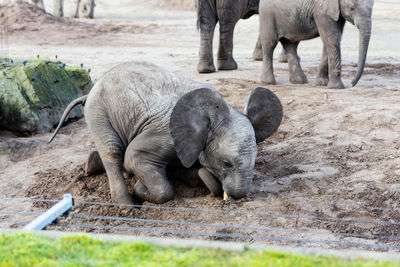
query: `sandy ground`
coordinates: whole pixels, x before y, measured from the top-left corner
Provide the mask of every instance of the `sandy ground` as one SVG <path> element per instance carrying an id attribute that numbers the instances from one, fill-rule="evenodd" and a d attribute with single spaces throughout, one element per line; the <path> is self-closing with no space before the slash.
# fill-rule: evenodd
<path id="1" fill-rule="evenodd" d="M 288 83 L 287 64 L 274 62 L 278 86 L 269 86 L 280 98 L 284 107 L 284 120 L 277 133 L 259 146 L 253 190 L 246 198 L 236 201 L 225 201 L 210 196 L 205 188 L 191 189 L 177 183 L 177 197 L 163 206 L 220 209 L 285 214 L 399 221 L 400 215 L 400 77 L 400 5 L 394 1 L 375 1 L 372 38 L 365 73 L 356 87 L 342 90 L 333 90 L 313 85 L 321 52 L 321 41 L 317 39 L 301 43 L 299 50 L 303 68 L 311 84 L 293 85 Z M 251 90 L 259 85 L 261 62 L 255 62 L 250 58 L 257 38 L 258 17 L 239 22 L 235 31 L 234 55 L 240 69 L 200 75 L 196 71 L 199 36 L 195 26 L 196 20 L 191 0 L 155 2 L 119 0 L 115 1 L 98 1 L 94 21 L 60 21 L 40 24 L 30 21 L 15 22 L 9 38 L 10 55 L 14 57 L 55 56 L 69 64 L 78 65 L 82 63 L 91 70 L 94 82 L 113 65 L 130 60 L 143 60 L 152 62 L 174 72 L 216 86 L 228 103 L 242 110 Z M 400 236 L 399 227 L 395 225 L 317 221 L 306 219 L 277 218 L 254 216 L 162 211 L 150 209 L 130 209 L 82 205 L 79 201 L 111 201 L 106 176 L 84 177 L 83 164 L 90 150 L 94 148 L 84 121 L 78 120 L 67 125 L 50 145 L 45 144 L 50 134 L 19 138 L 7 132 L 0 132 L 0 197 L 29 197 L 59 199 L 65 192 L 72 192 L 78 203 L 73 213 L 215 223 L 225 223 L 293 229 L 306 229 L 324 231 L 325 237 L 303 234 L 287 235 L 291 237 L 352 241 L 337 233 Z M 355 73 L 358 54 L 358 33 L 354 26 L 347 24 L 342 42 L 343 80 L 348 87 Z M 40 210 L 45 206 L 6 202 L 1 205 L 2 210 Z M 225 229 L 206 229 L 211 232 L 234 233 L 238 230 Z M 238 231 L 247 234 L 262 235 L 257 231 Z M 175 229 L 178 227 L 162 225 L 163 228 Z M 370 238 L 365 242 L 376 243 L 376 239 Z M 131 186 L 134 180 L 127 177 L 127 181 Z M 391 245 L 400 243 L 386 239 Z M 159 225 L 145 225 L 149 227 L 162 227 Z M 105 221 L 91 220 L 98 224 Z"/>

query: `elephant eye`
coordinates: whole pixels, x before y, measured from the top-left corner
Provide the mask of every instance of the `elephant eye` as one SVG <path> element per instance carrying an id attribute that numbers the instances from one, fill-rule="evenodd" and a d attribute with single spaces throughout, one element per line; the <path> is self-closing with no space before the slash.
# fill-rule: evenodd
<path id="1" fill-rule="evenodd" d="M 233 166 L 233 164 L 231 162 L 227 161 L 223 161 L 223 163 L 224 167 L 228 168 L 232 168 Z"/>

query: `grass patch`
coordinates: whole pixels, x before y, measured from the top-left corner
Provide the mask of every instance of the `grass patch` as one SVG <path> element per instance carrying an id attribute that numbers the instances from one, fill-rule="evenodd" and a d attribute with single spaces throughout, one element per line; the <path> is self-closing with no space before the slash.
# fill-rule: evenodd
<path id="1" fill-rule="evenodd" d="M 24 233 L 0 234 L 0 266 L 336 266 L 400 266 L 400 263 L 395 262 L 375 261 L 358 259 L 354 260 L 349 260 L 332 257 L 301 255 L 268 251 L 256 251 L 250 250 L 237 252 L 209 249 L 201 249 L 195 248 L 191 249 L 165 248 L 139 242 L 112 242 L 102 241 L 85 236 L 75 236 L 53 239 L 34 234 Z"/>

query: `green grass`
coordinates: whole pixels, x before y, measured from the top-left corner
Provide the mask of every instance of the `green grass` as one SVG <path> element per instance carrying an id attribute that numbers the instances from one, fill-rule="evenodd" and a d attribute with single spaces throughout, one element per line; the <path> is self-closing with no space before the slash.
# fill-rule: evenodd
<path id="1" fill-rule="evenodd" d="M 249 250 L 241 252 L 237 252 L 208 249 L 189 249 L 165 248 L 138 242 L 130 243 L 120 242 L 106 242 L 84 236 L 74 236 L 52 239 L 38 235 L 25 233 L 0 234 L 0 266 L 239 266 L 243 267 L 248 266 L 371 266 L 400 266 L 400 263 L 392 262 L 361 260 L 347 260 L 333 257 L 300 255 L 268 251 L 257 251 Z"/>

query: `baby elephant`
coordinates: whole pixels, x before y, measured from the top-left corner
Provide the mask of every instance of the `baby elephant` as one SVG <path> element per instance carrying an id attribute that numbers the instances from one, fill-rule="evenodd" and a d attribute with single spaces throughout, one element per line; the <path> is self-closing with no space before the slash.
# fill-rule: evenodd
<path id="1" fill-rule="evenodd" d="M 257 152 L 256 144 L 271 136 L 278 128 L 282 119 L 282 106 L 277 96 L 267 89 L 258 87 L 252 91 L 244 114 L 233 108 L 222 99 L 220 94 L 212 87 L 179 76 L 148 63 L 131 62 L 117 66 L 104 75 L 87 96 L 76 99 L 66 109 L 58 127 L 50 141 L 52 140 L 73 107 L 79 104 L 85 104 L 84 113 L 87 124 L 107 173 L 113 201 L 121 203 L 132 203 L 132 198 L 123 179 L 123 170 L 135 174 L 138 180 L 134 187 L 134 195 L 144 201 L 163 203 L 174 198 L 174 191 L 166 175 L 167 166 L 171 165 L 182 170 L 172 172 L 181 175 L 182 180 L 194 179 L 193 173 L 199 176 L 214 194 L 224 191 L 233 198 L 244 197 L 251 189 L 255 160 Z"/>
<path id="2" fill-rule="evenodd" d="M 340 44 L 345 23 L 347 21 L 355 25 L 359 30 L 359 52 L 357 72 L 351 83 L 354 87 L 361 77 L 365 66 L 368 48 L 371 35 L 371 17 L 374 0 L 260 0 L 259 13 L 260 11 L 260 40 L 262 48 L 263 60 L 263 69 L 261 77 L 261 82 L 269 84 L 275 84 L 276 82 L 273 71 L 272 59 L 274 50 L 279 40 L 286 51 L 289 66 L 290 78 L 290 82 L 299 84 L 306 83 L 307 79 L 301 68 L 299 58 L 297 54 L 297 48 L 300 41 L 314 38 L 320 36 L 323 43 L 323 52 L 316 82 L 317 85 L 326 85 L 330 88 L 345 88 L 341 78 L 341 55 Z"/>

